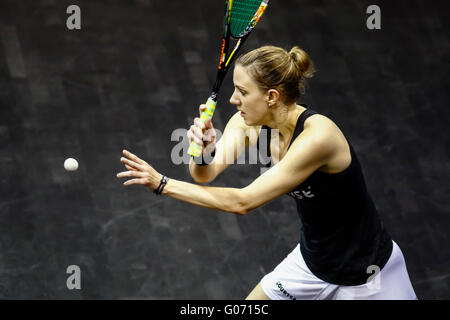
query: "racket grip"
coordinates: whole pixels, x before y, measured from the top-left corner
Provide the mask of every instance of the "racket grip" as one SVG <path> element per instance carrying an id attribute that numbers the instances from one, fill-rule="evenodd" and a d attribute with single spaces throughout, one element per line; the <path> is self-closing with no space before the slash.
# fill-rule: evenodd
<path id="1" fill-rule="evenodd" d="M 202 113 L 200 117 L 200 118 L 204 124 L 208 118 L 212 118 L 212 117 L 214 113 L 217 101 L 213 100 L 210 96 L 207 101 L 205 110 Z M 196 142 L 192 141 L 190 145 L 188 150 L 188 154 L 195 157 L 199 157 L 202 153 L 202 146 L 198 145 Z"/>

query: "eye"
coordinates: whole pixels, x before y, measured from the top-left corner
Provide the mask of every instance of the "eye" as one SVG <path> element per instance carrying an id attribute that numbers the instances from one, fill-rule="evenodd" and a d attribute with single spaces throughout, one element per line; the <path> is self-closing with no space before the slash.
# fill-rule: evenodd
<path id="1" fill-rule="evenodd" d="M 235 90 L 236 90 L 243 96 L 244 96 L 248 93 L 247 92 L 240 88 L 241 87 L 235 86 Z"/>

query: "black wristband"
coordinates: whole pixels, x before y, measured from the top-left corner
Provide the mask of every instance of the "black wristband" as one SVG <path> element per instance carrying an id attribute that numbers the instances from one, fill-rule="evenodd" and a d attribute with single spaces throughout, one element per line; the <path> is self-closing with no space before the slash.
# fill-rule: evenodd
<path id="1" fill-rule="evenodd" d="M 153 191 L 155 194 L 160 195 L 162 192 L 169 179 L 167 176 L 163 175 L 160 181 L 160 183 L 158 187 Z"/>
<path id="2" fill-rule="evenodd" d="M 196 163 L 196 165 L 201 166 L 205 166 L 210 164 L 211 163 L 207 163 L 204 158 L 203 153 L 201 156 L 197 158 L 193 157 L 194 163 Z M 213 159 L 215 155 L 216 149 L 215 147 L 213 151 L 210 155 L 211 159 Z M 201 158 L 201 163 L 199 163 L 197 159 L 198 159 Z"/>

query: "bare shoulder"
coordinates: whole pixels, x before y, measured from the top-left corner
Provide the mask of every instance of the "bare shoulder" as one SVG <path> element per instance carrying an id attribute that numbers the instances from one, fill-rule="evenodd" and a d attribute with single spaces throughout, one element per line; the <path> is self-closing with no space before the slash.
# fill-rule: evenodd
<path id="1" fill-rule="evenodd" d="M 293 147 L 304 149 L 306 147 L 312 152 L 319 154 L 325 157 L 331 157 L 342 148 L 343 142 L 345 141 L 345 137 L 337 125 L 329 118 L 320 114 L 315 114 L 306 119 L 304 125 L 304 129 L 300 135 L 296 139 L 293 143 Z"/>
<path id="2" fill-rule="evenodd" d="M 338 140 L 335 139 L 340 139 L 343 135 L 341 131 L 337 125 L 329 118 L 323 115 L 319 114 L 315 114 L 306 119 L 304 123 L 304 129 L 302 133 L 311 137 L 317 142 L 321 141 L 326 142 L 326 141 L 334 143 Z"/>
<path id="3" fill-rule="evenodd" d="M 317 114 L 310 117 L 305 121 L 304 130 L 300 136 L 305 139 L 310 151 L 325 161 L 319 170 L 327 173 L 337 173 L 342 171 L 350 165 L 352 159 L 351 158 L 350 148 L 346 138 L 340 129 L 332 120 L 325 116 Z"/>
<path id="4" fill-rule="evenodd" d="M 237 112 L 228 120 L 227 127 L 239 128 L 246 129 L 246 127 L 248 127 L 243 120 L 243 119 L 239 114 L 239 112 Z"/>
<path id="5" fill-rule="evenodd" d="M 246 137 L 247 142 L 248 142 L 252 145 L 256 145 L 259 132 L 261 128 L 261 126 L 250 126 L 246 125 L 243 119 L 237 111 L 230 119 L 227 124 L 226 126 L 226 130 L 230 129 L 234 131 L 235 130 L 239 132 Z"/>

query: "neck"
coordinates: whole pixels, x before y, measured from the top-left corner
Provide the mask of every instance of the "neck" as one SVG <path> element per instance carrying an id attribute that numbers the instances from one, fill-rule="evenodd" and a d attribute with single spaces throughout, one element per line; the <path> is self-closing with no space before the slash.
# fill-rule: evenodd
<path id="1" fill-rule="evenodd" d="M 295 129 L 298 117 L 307 108 L 305 108 L 294 103 L 290 105 L 285 105 L 281 104 L 276 106 L 271 112 L 268 119 L 265 124 L 267 126 L 273 129 L 278 129 L 280 134 L 280 140 L 290 139 Z"/>

